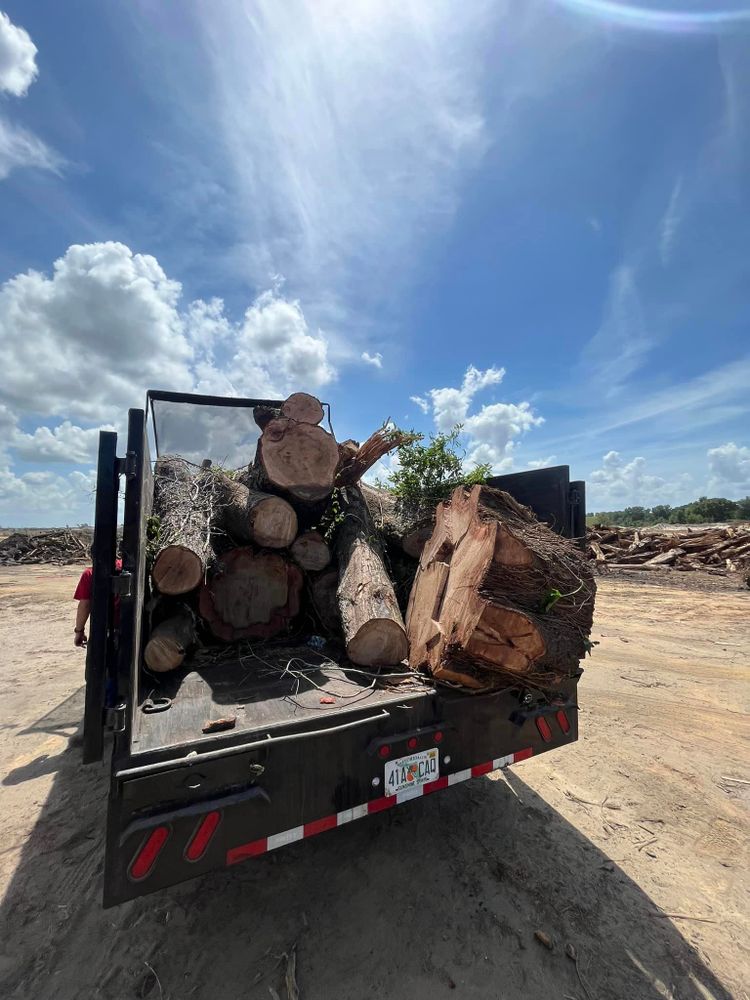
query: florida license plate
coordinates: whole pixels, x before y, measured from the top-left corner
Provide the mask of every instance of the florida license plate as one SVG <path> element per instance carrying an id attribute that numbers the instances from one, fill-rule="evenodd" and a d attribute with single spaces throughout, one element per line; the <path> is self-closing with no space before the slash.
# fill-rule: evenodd
<path id="1" fill-rule="evenodd" d="M 419 752 L 385 763 L 385 795 L 395 795 L 399 792 L 410 789 L 416 789 L 439 778 L 439 752 L 437 748 L 433 748 Z"/>

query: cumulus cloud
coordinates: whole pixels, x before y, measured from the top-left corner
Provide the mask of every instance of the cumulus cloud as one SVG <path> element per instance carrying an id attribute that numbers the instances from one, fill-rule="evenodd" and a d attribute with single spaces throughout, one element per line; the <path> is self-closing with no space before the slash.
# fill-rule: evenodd
<path id="1" fill-rule="evenodd" d="M 0 10 L 0 90 L 18 97 L 24 96 L 37 75 L 36 57 L 37 49 L 26 30 L 13 24 L 5 13 Z"/>
<path id="2" fill-rule="evenodd" d="M 383 357 L 381 353 L 377 352 L 371 355 L 369 352 L 365 351 L 361 353 L 361 360 L 374 367 L 380 369 L 382 368 Z"/>
<path id="3" fill-rule="evenodd" d="M 739 446 L 733 442 L 728 442 L 720 446 L 708 450 L 707 454 L 712 488 L 726 488 L 738 491 L 750 492 L 750 448 L 743 446 Z"/>
<path id="4" fill-rule="evenodd" d="M 553 454 L 546 457 L 546 458 L 528 461 L 527 466 L 528 469 L 538 469 L 547 468 L 555 464 L 557 456 Z"/>
<path id="5" fill-rule="evenodd" d="M 38 524 L 53 525 L 90 522 L 95 488 L 95 473 L 92 469 L 87 472 L 74 471 L 65 476 L 47 471 L 38 471 L 17 475 L 8 467 L 0 469 L 0 517 L 9 516 L 4 512 L 18 512 L 14 519 L 17 525 L 34 526 Z"/>
<path id="6" fill-rule="evenodd" d="M 646 472 L 645 459 L 641 456 L 636 457 L 627 463 L 618 451 L 611 450 L 603 456 L 602 467 L 593 471 L 589 477 L 591 500 L 600 507 L 610 504 L 614 506 L 639 505 L 651 506 L 655 501 L 667 498 L 674 485 L 663 478 Z"/>
<path id="7" fill-rule="evenodd" d="M 490 386 L 501 382 L 505 374 L 505 369 L 491 367 L 483 371 L 469 365 L 464 375 L 460 388 L 448 387 L 430 390 L 428 394 L 431 399 L 435 424 L 438 430 L 443 432 L 448 431 L 457 424 L 465 421 L 469 408 L 476 394 Z"/>
<path id="8" fill-rule="evenodd" d="M 543 418 L 535 413 L 529 402 L 513 403 L 498 402 L 484 405 L 475 413 L 471 414 L 470 410 L 478 394 L 502 381 L 505 375 L 505 368 L 492 367 L 482 370 L 469 365 L 459 386 L 431 389 L 423 396 L 410 396 L 425 414 L 431 409 L 436 429 L 441 433 L 449 432 L 457 423 L 462 425 L 468 465 L 489 464 L 495 473 L 507 471 L 512 467 L 515 440 L 532 428 L 543 424 Z"/>
<path id="9" fill-rule="evenodd" d="M 181 283 L 170 279 L 154 256 L 135 253 L 122 243 L 74 244 L 54 264 L 51 275 L 33 271 L 17 275 L 0 287 L 0 427 L 6 460 L 1 463 L 0 510 L 24 509 L 24 497 L 33 485 L 47 494 L 51 505 L 68 501 L 76 480 L 56 476 L 41 482 L 16 475 L 6 457 L 11 453 L 16 461 L 88 464 L 95 454 L 98 427 L 120 424 L 127 409 L 143 402 L 146 387 L 262 397 L 282 397 L 295 388 L 317 389 L 336 378 L 324 334 L 310 328 L 299 302 L 284 298 L 277 288 L 260 293 L 238 323 L 227 316 L 221 298 L 183 304 Z M 224 439 L 238 441 L 238 427 L 228 435 L 212 424 L 198 441 L 193 430 L 193 446 L 227 448 Z M 258 428 L 243 428 L 248 441 Z"/>

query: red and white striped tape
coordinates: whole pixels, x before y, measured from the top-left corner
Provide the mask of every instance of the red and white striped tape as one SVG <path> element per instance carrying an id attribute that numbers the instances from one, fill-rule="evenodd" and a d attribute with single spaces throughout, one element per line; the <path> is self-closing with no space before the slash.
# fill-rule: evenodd
<path id="1" fill-rule="evenodd" d="M 231 865 L 303 839 L 343 825 L 350 822 L 391 808 L 401 803 L 451 786 L 473 777 L 478 777 L 530 757 L 534 752 L 530 748 L 450 774 L 442 776 L 434 781 L 417 787 L 405 789 L 392 796 L 383 796 L 365 803 L 279 833 L 255 840 L 231 849 L 227 852 L 226 864 Z"/>

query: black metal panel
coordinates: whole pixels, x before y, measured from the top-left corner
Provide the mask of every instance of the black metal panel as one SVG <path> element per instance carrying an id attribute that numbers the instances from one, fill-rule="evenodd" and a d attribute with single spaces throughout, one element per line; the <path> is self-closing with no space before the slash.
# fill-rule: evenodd
<path id="1" fill-rule="evenodd" d="M 249 407 L 259 406 L 281 407 L 283 400 L 270 400 L 246 397 L 230 397 L 161 390 L 147 390 L 147 401 L 161 401 L 204 405 L 234 407 Z"/>
<path id="2" fill-rule="evenodd" d="M 570 514 L 571 530 L 570 537 L 578 539 L 585 539 L 586 533 L 586 486 L 585 481 L 574 481 L 570 483 Z"/>
<path id="3" fill-rule="evenodd" d="M 564 465 L 532 471 L 493 477 L 488 480 L 489 485 L 506 491 L 521 503 L 530 508 L 540 520 L 548 524 L 553 530 L 570 538 L 569 482 L 569 466 Z"/>
<path id="4" fill-rule="evenodd" d="M 115 570 L 118 491 L 119 477 L 116 453 L 117 433 L 102 430 L 99 436 L 94 536 L 92 551 L 93 574 L 90 624 L 86 660 L 86 683 L 83 746 L 83 763 L 101 760 L 103 751 L 104 705 L 106 693 L 108 666 L 111 661 L 112 590 L 111 581 Z"/>

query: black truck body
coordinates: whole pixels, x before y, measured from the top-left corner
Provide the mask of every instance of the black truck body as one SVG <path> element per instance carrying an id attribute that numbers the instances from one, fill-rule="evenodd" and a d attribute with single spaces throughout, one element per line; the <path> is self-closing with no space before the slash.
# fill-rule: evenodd
<path id="1" fill-rule="evenodd" d="M 577 677 L 548 694 L 522 687 L 474 695 L 418 678 L 384 686 L 343 666 L 330 669 L 306 644 L 272 647 L 278 662 L 322 663 L 312 685 L 264 668 L 269 651 L 223 659 L 208 668 L 189 663 L 174 673 L 154 677 L 142 668 L 142 646 L 148 623 L 150 593 L 146 570 L 147 534 L 153 487 L 151 455 L 174 451 L 225 460 L 222 425 L 236 438 L 241 429 L 245 455 L 255 434 L 252 406 L 278 402 L 150 391 L 145 409 L 130 410 L 126 451 L 118 457 L 116 433 L 100 434 L 93 560 L 92 620 L 87 654 L 84 762 L 102 760 L 105 730 L 113 731 L 104 881 L 104 906 L 110 906 L 275 849 L 571 742 L 578 738 Z M 494 479 L 562 534 L 576 538 L 585 532 L 584 484 L 569 482 L 567 466 Z M 118 493 L 125 482 L 121 572 L 115 571 Z M 204 735 L 204 722 L 231 714 L 238 718 L 233 730 Z M 184 415 L 190 415 L 194 430 L 185 431 Z"/>

